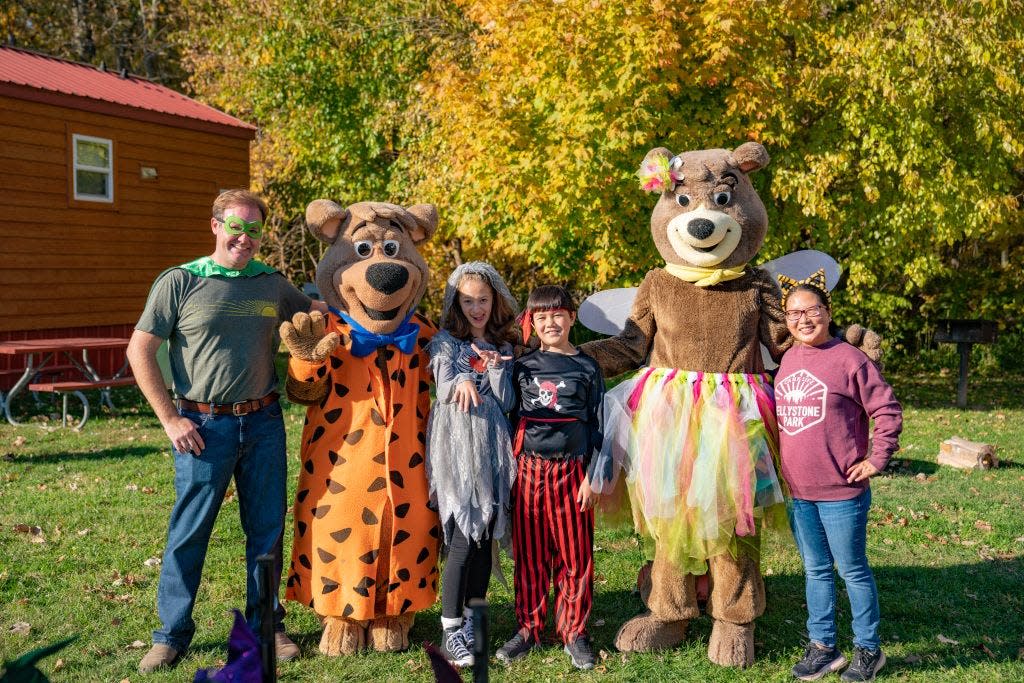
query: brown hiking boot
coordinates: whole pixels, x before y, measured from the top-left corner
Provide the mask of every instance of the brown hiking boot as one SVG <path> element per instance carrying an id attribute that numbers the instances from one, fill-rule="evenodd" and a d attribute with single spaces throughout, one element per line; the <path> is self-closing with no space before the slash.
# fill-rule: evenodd
<path id="1" fill-rule="evenodd" d="M 277 661 L 289 661 L 297 657 L 301 653 L 299 648 L 282 630 L 275 632 L 275 649 Z"/>
<path id="2" fill-rule="evenodd" d="M 178 658 L 180 653 L 177 649 L 172 646 L 156 642 L 141 660 L 138 669 L 141 674 L 149 674 L 158 669 L 171 666 Z"/>

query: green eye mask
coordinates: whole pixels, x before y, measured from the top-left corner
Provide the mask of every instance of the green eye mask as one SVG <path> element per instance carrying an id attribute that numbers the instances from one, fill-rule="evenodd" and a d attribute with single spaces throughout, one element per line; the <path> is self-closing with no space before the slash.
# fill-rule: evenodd
<path id="1" fill-rule="evenodd" d="M 226 215 L 221 221 L 227 234 L 232 235 L 239 235 L 243 233 L 247 235 L 252 239 L 256 240 L 261 238 L 263 231 L 263 220 L 246 221 L 237 216 L 231 215 Z"/>

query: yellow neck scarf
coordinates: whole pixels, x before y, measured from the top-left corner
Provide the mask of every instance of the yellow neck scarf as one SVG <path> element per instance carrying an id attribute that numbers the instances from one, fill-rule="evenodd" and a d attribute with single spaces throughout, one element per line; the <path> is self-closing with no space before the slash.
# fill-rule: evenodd
<path id="1" fill-rule="evenodd" d="M 742 264 L 736 267 L 715 269 L 680 265 L 669 263 L 665 265 L 665 270 L 672 275 L 687 282 L 691 282 L 699 287 L 706 287 L 715 285 L 721 282 L 737 279 L 743 275 L 747 264 Z"/>

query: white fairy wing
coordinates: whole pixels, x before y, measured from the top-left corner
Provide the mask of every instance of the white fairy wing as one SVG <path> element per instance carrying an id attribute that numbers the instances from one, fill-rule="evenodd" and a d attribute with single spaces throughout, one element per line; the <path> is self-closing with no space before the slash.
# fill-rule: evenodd
<path id="1" fill-rule="evenodd" d="M 601 291 L 589 296 L 579 307 L 577 315 L 579 322 L 592 331 L 611 336 L 617 335 L 623 330 L 635 300 L 638 288 L 620 288 Z"/>

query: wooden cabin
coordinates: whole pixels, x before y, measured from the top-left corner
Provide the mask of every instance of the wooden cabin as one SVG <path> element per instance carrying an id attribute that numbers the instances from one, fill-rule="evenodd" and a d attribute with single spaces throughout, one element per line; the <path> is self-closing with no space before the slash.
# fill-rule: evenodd
<path id="1" fill-rule="evenodd" d="M 209 221 L 211 205 L 219 190 L 249 186 L 249 148 L 257 130 L 251 125 L 165 87 L 127 73 L 117 73 L 16 48 L 0 47 L 0 318 L 0 341 L 71 336 L 130 336 L 155 276 L 166 268 L 213 252 Z M 0 356 L 0 389 L 10 388 L 24 366 L 22 358 Z M 93 357 L 101 375 L 116 371 L 123 361 L 123 352 L 104 352 Z"/>

